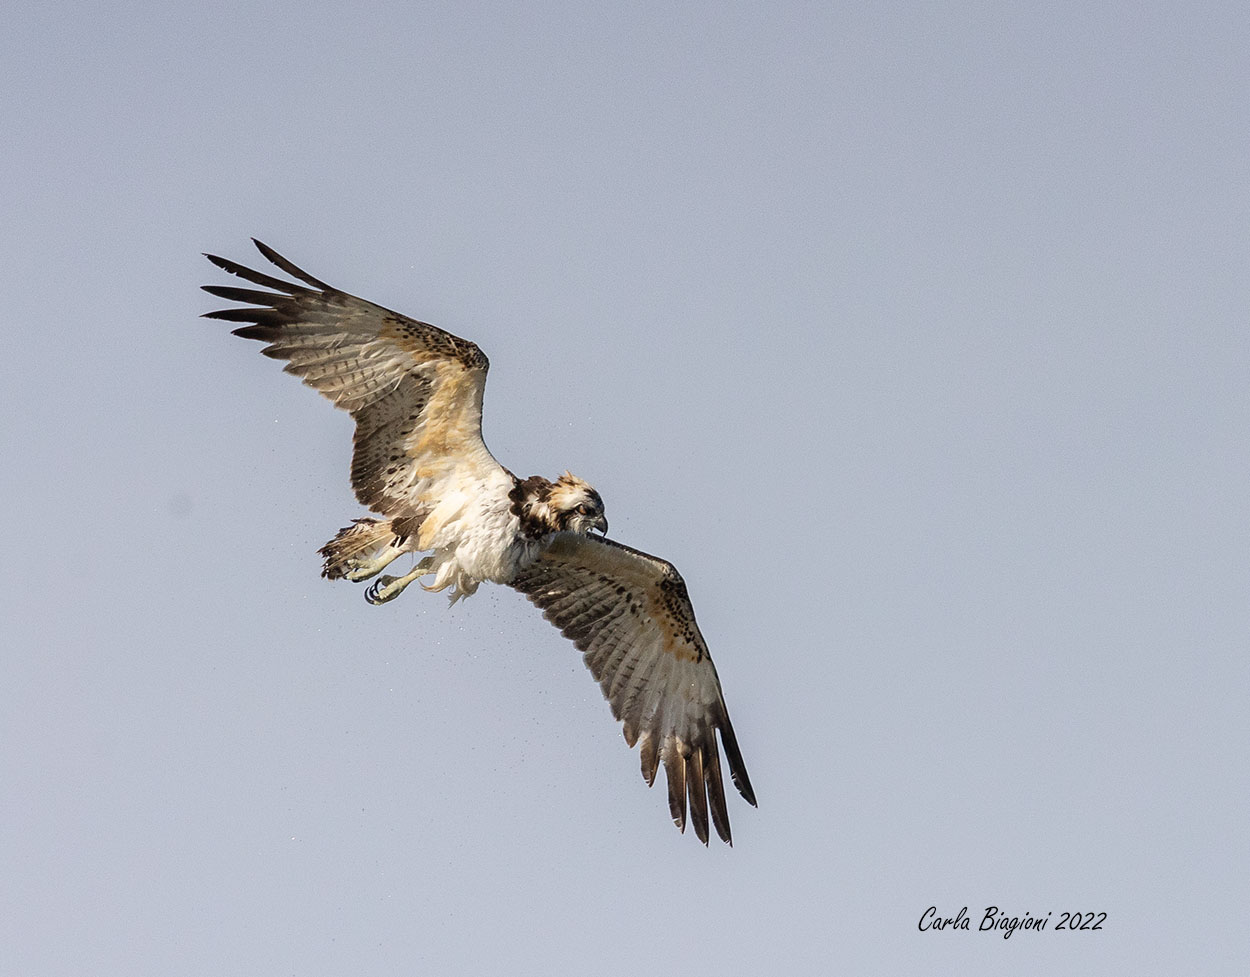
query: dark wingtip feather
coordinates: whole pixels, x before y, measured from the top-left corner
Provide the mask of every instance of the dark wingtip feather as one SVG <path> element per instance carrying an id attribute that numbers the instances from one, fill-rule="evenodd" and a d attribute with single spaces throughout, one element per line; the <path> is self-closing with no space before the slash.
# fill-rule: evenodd
<path id="1" fill-rule="evenodd" d="M 204 313 L 202 317 L 227 321 L 242 322 L 254 322 L 263 310 L 255 308 L 234 308 Z"/>
<path id="2" fill-rule="evenodd" d="M 215 255 L 205 253 L 204 256 L 214 265 L 226 272 L 258 285 L 289 295 L 310 294 L 310 290 L 301 285 L 285 281 L 249 268 L 231 260 Z"/>
<path id="3" fill-rule="evenodd" d="M 663 758 L 668 786 L 670 813 L 674 822 L 683 834 L 686 822 L 686 803 L 687 795 L 685 762 L 675 743 L 665 745 Z"/>
<path id="4" fill-rule="evenodd" d="M 255 305 L 268 306 L 276 299 L 281 300 L 283 296 L 268 292 L 237 287 L 210 284 L 201 286 L 201 289 L 214 296 L 232 301 L 250 303 Z"/>
<path id="5" fill-rule="evenodd" d="M 253 243 L 264 257 L 280 269 L 314 287 L 324 291 L 332 290 L 331 286 L 313 277 L 298 267 L 267 245 L 255 238 L 251 238 Z"/>
<path id="6" fill-rule="evenodd" d="M 273 327 L 257 323 L 232 330 L 232 334 L 241 338 L 269 342 L 276 340 L 280 335 L 280 330 Z"/>
<path id="7" fill-rule="evenodd" d="M 731 724 L 726 714 L 723 723 L 720 727 L 721 742 L 729 765 L 733 783 L 743 798 L 754 807 L 758 806 L 746 769 L 744 761 Z"/>
<path id="8" fill-rule="evenodd" d="M 653 786 L 657 771 L 658 763 L 658 745 L 655 737 L 649 734 L 643 738 L 640 748 L 640 759 L 642 775 L 649 788 Z"/>
<path id="9" fill-rule="evenodd" d="M 702 749 L 695 747 L 688 758 L 687 785 L 690 815 L 697 837 L 706 847 L 709 843 L 708 816 L 708 803 L 704 770 Z"/>
<path id="10" fill-rule="evenodd" d="M 732 846 L 730 825 L 719 760 L 719 752 L 713 743 L 705 758 L 705 770 L 710 810 L 712 822 L 719 837 L 726 843 Z"/>

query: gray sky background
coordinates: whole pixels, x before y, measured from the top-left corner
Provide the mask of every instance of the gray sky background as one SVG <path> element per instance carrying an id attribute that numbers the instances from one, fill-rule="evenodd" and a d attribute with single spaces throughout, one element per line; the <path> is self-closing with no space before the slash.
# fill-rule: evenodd
<path id="1" fill-rule="evenodd" d="M 1060 2 L 1020 4 L 51 4 L 18 2 L 1 33 L 4 331 L 2 677 L 0 684 L 0 974 L 45 975 L 1247 973 L 1248 870 L 1249 403 L 1250 17 L 1245 4 Z M 521 474 L 577 471 L 603 492 L 615 538 L 671 559 L 687 577 L 761 804 L 730 799 L 735 849 L 678 835 L 574 650 L 517 594 L 490 586 L 457 608 L 415 589 L 377 609 L 354 586 L 321 581 L 316 549 L 359 510 L 347 485 L 351 422 L 202 313 L 217 305 L 196 286 L 222 280 L 200 251 L 256 262 L 253 234 L 330 283 L 475 339 L 492 358 L 484 433 L 497 458 Z M 1046 915 L 1044 933 L 918 933 L 928 906 Z M 1101 932 L 1054 932 L 1063 911 L 1107 912 Z"/>

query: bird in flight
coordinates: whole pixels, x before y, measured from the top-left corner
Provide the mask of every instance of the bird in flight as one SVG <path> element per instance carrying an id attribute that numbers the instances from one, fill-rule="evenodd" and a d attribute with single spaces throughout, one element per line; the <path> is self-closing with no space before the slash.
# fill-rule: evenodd
<path id="1" fill-rule="evenodd" d="M 732 844 L 716 733 L 734 785 L 748 804 L 757 805 L 712 661 L 696 622 L 683 578 L 671 564 L 608 538 L 604 504 L 597 490 L 567 471 L 553 481 L 538 475 L 520 479 L 494 459 L 481 437 L 481 412 L 489 360 L 474 343 L 326 285 L 257 240 L 259 252 L 296 283 L 208 254 L 213 265 L 261 289 L 206 284 L 205 292 L 246 306 L 205 313 L 208 318 L 243 324 L 233 334 L 267 343 L 262 351 L 355 418 L 351 481 L 358 501 L 378 516 L 356 519 L 322 547 L 323 577 L 360 582 L 373 579 L 364 596 L 372 605 L 393 601 L 414 581 L 430 592 L 450 589 L 451 603 L 473 594 L 484 580 L 520 590 L 582 652 L 630 746 L 639 745 L 642 775 L 650 787 L 661 763 L 666 773 L 670 814 L 683 833 L 688 816 L 699 839 L 707 845 L 709 818 L 722 841 Z M 426 553 L 402 576 L 381 573 L 406 553 Z"/>

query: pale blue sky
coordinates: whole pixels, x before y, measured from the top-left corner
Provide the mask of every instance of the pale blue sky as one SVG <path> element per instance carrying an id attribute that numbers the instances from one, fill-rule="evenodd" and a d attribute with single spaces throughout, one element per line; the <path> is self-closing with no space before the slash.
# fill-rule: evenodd
<path id="1" fill-rule="evenodd" d="M 7 638 L 0 694 L 0 973 L 18 975 L 825 973 L 1244 974 L 1248 835 L 1250 287 L 1250 16 L 1244 4 L 282 4 L 18 4 L 0 37 L 5 325 L 3 628 Z M 577 471 L 603 493 L 615 538 L 671 559 L 683 572 L 717 664 L 761 807 L 730 800 L 735 849 L 678 836 L 573 649 L 517 594 L 489 586 L 458 607 L 419 591 L 376 609 L 351 585 L 321 581 L 316 548 L 359 511 L 347 483 L 351 423 L 217 323 L 196 318 L 216 304 L 196 286 L 221 279 L 200 251 L 251 261 L 254 234 L 328 282 L 475 339 L 492 358 L 484 432 L 498 459 L 521 474 Z M 930 904 L 946 913 L 1106 911 L 1101 933 L 919 933 L 916 922 Z"/>

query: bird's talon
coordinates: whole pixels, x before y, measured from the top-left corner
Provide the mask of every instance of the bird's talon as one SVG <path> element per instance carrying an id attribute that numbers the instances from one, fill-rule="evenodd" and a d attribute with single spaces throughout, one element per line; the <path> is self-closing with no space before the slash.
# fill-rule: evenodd
<path id="1" fill-rule="evenodd" d="M 367 601 L 376 606 L 387 602 L 397 595 L 397 592 L 387 593 L 387 589 L 397 578 L 387 575 L 381 577 L 366 590 L 365 595 Z"/>

